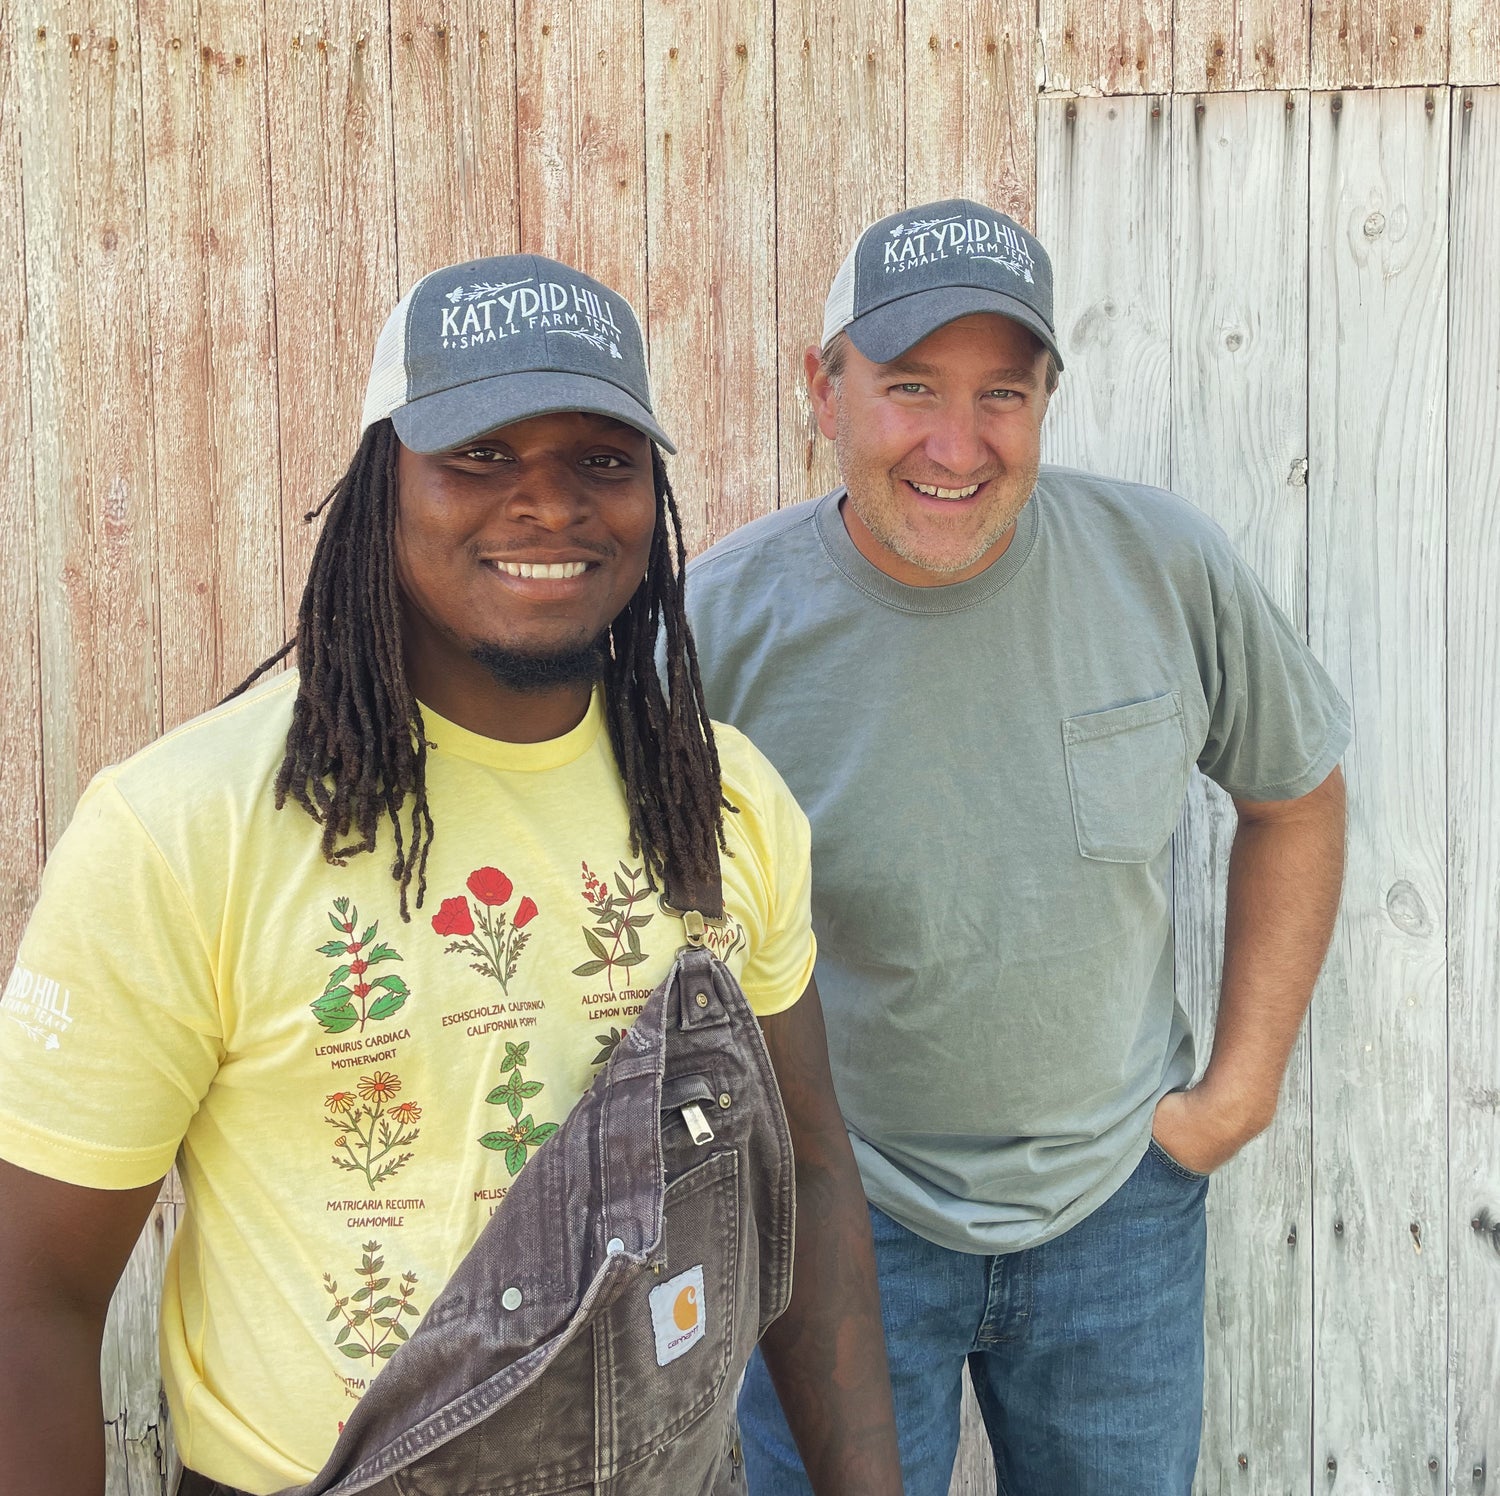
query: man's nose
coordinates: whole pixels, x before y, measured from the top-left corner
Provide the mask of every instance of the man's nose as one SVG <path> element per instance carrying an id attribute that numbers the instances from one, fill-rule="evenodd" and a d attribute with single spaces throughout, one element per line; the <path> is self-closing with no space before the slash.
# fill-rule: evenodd
<path id="1" fill-rule="evenodd" d="M 924 444 L 924 452 L 928 459 L 957 477 L 964 477 L 983 467 L 989 459 L 988 449 L 983 439 L 977 412 L 968 404 L 945 408 L 935 416 Z"/>
<path id="2" fill-rule="evenodd" d="M 555 531 L 566 529 L 584 517 L 590 505 L 567 474 L 560 474 L 542 469 L 528 476 L 506 502 L 506 509 L 510 518 L 529 521 Z"/>

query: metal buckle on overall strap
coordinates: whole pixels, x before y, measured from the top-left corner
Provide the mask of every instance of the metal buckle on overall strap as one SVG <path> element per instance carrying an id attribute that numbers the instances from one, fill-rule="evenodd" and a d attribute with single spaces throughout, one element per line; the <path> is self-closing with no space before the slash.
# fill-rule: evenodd
<path id="1" fill-rule="evenodd" d="M 704 949 L 707 943 L 707 931 L 709 927 L 722 928 L 726 922 L 725 916 L 706 916 L 696 908 L 680 909 L 675 907 L 663 898 L 662 905 L 663 910 L 673 917 L 680 918 L 684 924 L 686 945 L 693 949 Z"/>

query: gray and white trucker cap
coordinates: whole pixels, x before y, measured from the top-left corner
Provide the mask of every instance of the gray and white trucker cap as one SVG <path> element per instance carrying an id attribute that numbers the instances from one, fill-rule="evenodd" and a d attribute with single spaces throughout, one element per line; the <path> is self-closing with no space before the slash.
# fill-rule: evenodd
<path id="1" fill-rule="evenodd" d="M 1062 367 L 1053 321 L 1053 281 L 1051 263 L 1041 244 L 1014 220 L 971 200 L 950 198 L 886 216 L 862 231 L 835 277 L 826 303 L 821 348 L 843 330 L 862 355 L 878 363 L 889 363 L 941 326 L 970 313 L 995 312 L 1021 324 L 1039 339 Z"/>
<path id="2" fill-rule="evenodd" d="M 363 409 L 362 430 L 388 416 L 405 446 L 422 453 L 446 450 L 509 423 L 540 415 L 577 410 L 612 417 L 643 432 L 671 454 L 677 450 L 655 419 L 641 327 L 626 299 L 579 270 L 539 255 L 523 254 L 481 259 L 436 270 L 420 279 L 395 306 L 378 339 Z"/>

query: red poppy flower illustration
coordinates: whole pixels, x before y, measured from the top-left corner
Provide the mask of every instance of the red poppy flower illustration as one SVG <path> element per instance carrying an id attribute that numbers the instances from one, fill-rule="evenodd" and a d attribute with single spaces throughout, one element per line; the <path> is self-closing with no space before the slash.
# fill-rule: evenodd
<path id="1" fill-rule="evenodd" d="M 510 898 L 514 888 L 511 880 L 497 868 L 486 867 L 475 870 L 467 880 L 467 886 L 475 898 L 487 906 L 494 907 L 504 905 Z"/>
<path id="2" fill-rule="evenodd" d="M 445 899 L 431 923 L 437 934 L 455 936 L 444 949 L 450 953 L 466 953 L 480 959 L 470 963 L 472 969 L 497 981 L 503 992 L 508 992 L 508 983 L 515 975 L 518 957 L 531 937 L 524 929 L 538 914 L 538 907 L 532 898 L 522 896 L 512 917 L 502 908 L 515 892 L 512 880 L 496 867 L 474 869 L 465 882 L 476 903 L 473 909 L 462 896 Z"/>
<path id="3" fill-rule="evenodd" d="M 431 919 L 433 930 L 441 936 L 470 936 L 475 928 L 467 899 L 460 895 L 442 900 L 440 909 Z"/>

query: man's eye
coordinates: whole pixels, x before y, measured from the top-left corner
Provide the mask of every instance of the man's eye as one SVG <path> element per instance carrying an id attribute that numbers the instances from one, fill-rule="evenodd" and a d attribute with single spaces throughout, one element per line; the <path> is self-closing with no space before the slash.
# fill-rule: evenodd
<path id="1" fill-rule="evenodd" d="M 482 446 L 464 449 L 461 454 L 464 459 L 475 462 L 491 464 L 507 460 L 505 454 L 497 449 L 490 447 Z"/>
<path id="2" fill-rule="evenodd" d="M 920 394 L 925 390 L 926 386 L 919 382 L 901 382 L 892 387 L 893 391 L 905 394 Z"/>
<path id="3" fill-rule="evenodd" d="M 583 459 L 586 465 L 607 469 L 624 467 L 625 460 L 614 454 L 595 454 Z"/>

